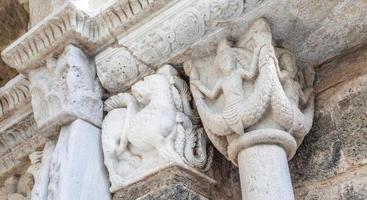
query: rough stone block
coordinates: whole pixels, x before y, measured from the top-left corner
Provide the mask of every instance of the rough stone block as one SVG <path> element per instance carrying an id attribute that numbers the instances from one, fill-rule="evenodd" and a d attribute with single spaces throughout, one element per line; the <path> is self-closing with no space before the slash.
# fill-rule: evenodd
<path id="1" fill-rule="evenodd" d="M 316 109 L 313 128 L 299 149 L 297 155 L 290 163 L 293 179 L 296 186 L 302 185 L 310 181 L 314 182 L 325 181 L 364 165 L 367 163 L 367 84 L 366 66 L 367 60 L 365 50 L 361 50 L 345 57 L 337 59 L 321 67 L 318 71 L 318 78 L 316 86 L 318 93 L 316 100 Z M 348 180 L 352 180 L 351 176 Z M 330 197 L 328 199 L 335 199 Z"/>
<path id="2" fill-rule="evenodd" d="M 214 157 L 212 169 L 208 173 L 214 179 L 206 179 L 209 178 L 183 168 L 177 167 L 166 168 L 158 173 L 152 175 L 141 181 L 119 190 L 114 194 L 113 199 L 115 200 L 138 199 L 149 200 L 153 199 L 155 200 L 178 199 L 201 200 L 212 199 L 225 200 L 241 200 L 241 192 L 238 168 L 224 158 L 220 153 L 216 151 Z"/>
<path id="3" fill-rule="evenodd" d="M 338 200 L 363 200 L 367 199 L 367 168 L 365 167 L 358 170 L 352 170 L 348 173 L 341 176 L 343 177 L 333 179 L 327 182 L 313 183 L 308 183 L 301 187 L 295 189 L 296 199 L 303 200 L 323 200 L 327 199 Z"/>
<path id="4" fill-rule="evenodd" d="M 216 184 L 215 180 L 200 174 L 196 174 L 189 170 L 183 168 L 177 167 L 171 167 L 163 170 L 141 181 L 124 188 L 116 192 L 113 198 L 115 200 L 140 199 L 145 200 L 149 200 L 153 199 L 157 200 L 164 199 L 180 199 L 201 200 L 208 199 L 211 195 L 211 191 Z"/>
<path id="5" fill-rule="evenodd" d="M 17 1 L 13 0 L 2 0 L 0 3 L 0 50 L 4 49 L 8 45 L 19 36 L 19 35 L 27 30 L 28 20 L 28 14 L 21 5 Z M 11 68 L 3 62 L 3 61 L 0 57 L 0 86 L 2 86 L 9 80 L 16 75 L 16 70 Z"/>

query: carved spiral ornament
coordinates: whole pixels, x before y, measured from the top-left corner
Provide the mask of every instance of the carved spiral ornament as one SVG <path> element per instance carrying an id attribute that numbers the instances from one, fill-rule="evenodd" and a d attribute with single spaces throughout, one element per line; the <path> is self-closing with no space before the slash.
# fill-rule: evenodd
<path id="1" fill-rule="evenodd" d="M 210 9 L 211 17 L 213 20 L 220 21 L 225 21 L 238 16 L 242 13 L 244 6 L 244 1 L 242 0 L 209 0 L 210 4 Z"/>
<path id="2" fill-rule="evenodd" d="M 198 40 L 204 35 L 205 31 L 205 27 L 204 20 L 200 13 L 197 11 L 193 9 L 188 9 L 187 11 L 177 16 L 176 17 L 174 21 L 173 30 L 175 34 L 176 39 L 179 43 L 190 44 Z"/>
<path id="3" fill-rule="evenodd" d="M 135 59 L 125 50 L 122 49 L 118 50 L 113 50 L 101 56 L 104 58 L 97 58 L 97 72 L 103 86 L 110 92 L 115 93 L 129 86 L 129 83 L 134 80 L 139 76 L 139 65 Z"/>

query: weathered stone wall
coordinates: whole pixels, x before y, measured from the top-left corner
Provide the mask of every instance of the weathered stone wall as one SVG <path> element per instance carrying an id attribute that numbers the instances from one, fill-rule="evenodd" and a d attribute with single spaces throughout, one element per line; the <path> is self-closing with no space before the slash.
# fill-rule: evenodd
<path id="1" fill-rule="evenodd" d="M 22 33 L 26 32 L 28 24 L 28 14 L 24 7 L 18 1 L 14 0 L 1 0 L 0 3 L 0 50 L 3 50 L 7 46 L 14 40 L 18 38 Z M 0 86 L 3 86 L 5 83 L 16 75 L 16 70 L 9 67 L 5 64 L 0 57 Z"/>
<path id="2" fill-rule="evenodd" d="M 315 88 L 317 93 L 315 115 L 313 128 L 307 136 L 299 149 L 297 154 L 290 163 L 290 166 L 297 199 L 350 200 L 362 200 L 367 199 L 367 84 L 367 49 L 366 47 L 334 59 L 318 68 L 316 73 L 317 77 Z"/>

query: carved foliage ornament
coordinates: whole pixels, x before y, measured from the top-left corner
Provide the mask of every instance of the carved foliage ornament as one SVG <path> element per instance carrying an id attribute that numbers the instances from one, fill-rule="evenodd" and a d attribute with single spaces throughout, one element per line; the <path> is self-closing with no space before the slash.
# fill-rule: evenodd
<path id="1" fill-rule="evenodd" d="M 209 31 L 211 26 L 217 22 L 226 21 L 236 18 L 244 11 L 244 4 L 243 0 L 200 0 L 198 1 L 185 1 L 177 3 L 173 8 L 166 12 L 161 14 L 163 17 L 158 17 L 148 24 L 142 27 L 142 31 L 136 33 L 132 32 L 129 36 L 123 38 L 118 42 L 130 48 L 138 58 L 149 64 L 158 65 L 166 61 L 171 54 L 175 54 L 189 47 L 194 43 L 198 41 Z"/>
<path id="2" fill-rule="evenodd" d="M 97 126 L 101 126 L 102 116 L 101 88 L 96 78 L 95 66 L 88 59 L 80 49 L 72 45 L 68 45 L 65 49 L 62 55 L 58 58 L 49 58 L 47 66 L 31 71 L 29 75 L 31 84 L 32 104 L 35 119 L 39 127 L 42 128 L 49 126 L 62 125 L 77 118 L 83 119 Z"/>
<path id="3" fill-rule="evenodd" d="M 190 75 L 191 88 L 197 108 L 209 137 L 217 149 L 236 164 L 237 162 L 237 155 L 241 149 L 258 144 L 270 143 L 282 145 L 288 154 L 288 158 L 292 157 L 305 136 L 311 128 L 313 116 L 313 92 L 312 88 L 313 80 L 312 76 L 307 76 L 297 69 L 294 55 L 287 50 L 273 47 L 270 27 L 264 19 L 257 19 L 245 34 L 234 44 L 226 40 L 222 41 L 218 46 L 216 56 L 209 59 L 197 59 L 185 64 Z"/>
<path id="4" fill-rule="evenodd" d="M 153 173 L 162 168 L 173 164 L 193 167 L 204 171 L 210 168 L 213 153 L 213 149 L 207 146 L 207 139 L 202 129 L 198 124 L 190 106 L 190 94 L 189 89 L 185 82 L 177 76 L 177 71 L 172 67 L 167 65 L 158 70 L 157 74 L 147 76 L 141 81 L 133 85 L 131 89 L 131 93 L 121 93 L 112 97 L 105 101 L 105 109 L 108 113 L 103 122 L 102 129 L 102 142 L 104 154 L 105 164 L 109 172 L 111 183 L 111 191 L 115 191 L 124 186 L 142 179 L 146 175 Z"/>

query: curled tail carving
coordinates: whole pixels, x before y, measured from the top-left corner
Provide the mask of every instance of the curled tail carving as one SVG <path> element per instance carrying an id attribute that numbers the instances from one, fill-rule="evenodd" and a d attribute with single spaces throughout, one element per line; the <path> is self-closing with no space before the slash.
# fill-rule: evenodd
<path id="1" fill-rule="evenodd" d="M 295 137 L 298 146 L 301 144 L 305 136 L 310 130 L 312 127 L 314 112 L 314 98 L 313 96 L 309 98 L 308 105 L 302 112 L 297 108 L 295 108 L 295 111 L 294 124 L 291 130 L 291 134 Z"/>
<path id="2" fill-rule="evenodd" d="M 212 146 L 208 147 L 207 148 L 208 140 L 202 128 L 196 128 L 192 124 L 188 117 L 187 117 L 181 112 L 179 118 L 177 125 L 177 136 L 175 146 L 177 153 L 184 159 L 185 163 L 193 167 L 198 168 L 204 171 L 206 171 L 210 168 L 214 153 Z"/>
<path id="3" fill-rule="evenodd" d="M 285 129 L 291 133 L 296 140 L 299 146 L 304 137 L 310 130 L 312 126 L 313 115 L 314 111 L 314 100 L 313 96 L 309 99 L 307 107 L 302 111 L 298 108 L 298 106 L 291 103 L 284 91 L 279 79 L 273 79 L 274 89 L 272 93 L 272 99 L 271 97 L 272 105 L 272 109 L 274 113 L 276 122 L 282 126 Z M 277 77 L 276 74 L 274 74 L 274 77 Z"/>
<path id="4" fill-rule="evenodd" d="M 223 117 L 222 113 L 216 113 L 211 110 L 207 105 L 203 98 L 201 93 L 193 86 L 192 88 L 192 92 L 195 97 L 196 95 L 195 101 L 197 109 L 200 114 L 200 116 L 202 119 L 203 124 L 212 132 L 216 135 L 220 136 L 224 136 L 232 134 L 232 130 L 231 129 L 227 124 L 224 118 Z"/>
<path id="5" fill-rule="evenodd" d="M 248 99 L 242 103 L 241 110 L 242 122 L 244 128 L 248 128 L 256 123 L 262 118 L 268 107 L 271 99 L 271 94 L 273 87 L 271 80 L 270 73 L 271 69 L 268 67 L 260 67 L 259 74 L 255 83 L 254 91 L 251 94 Z"/>
<path id="6" fill-rule="evenodd" d="M 136 99 L 131 95 L 127 93 L 120 93 L 118 94 L 113 96 L 108 99 L 104 102 L 104 110 L 108 112 L 109 112 L 114 109 L 119 108 L 124 108 L 129 107 L 131 106 L 136 107 L 137 103 Z"/>

